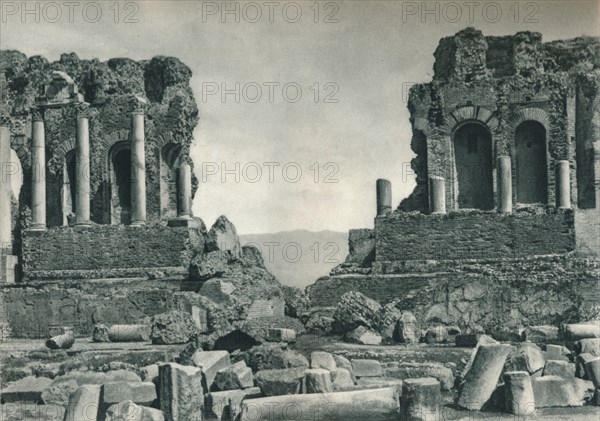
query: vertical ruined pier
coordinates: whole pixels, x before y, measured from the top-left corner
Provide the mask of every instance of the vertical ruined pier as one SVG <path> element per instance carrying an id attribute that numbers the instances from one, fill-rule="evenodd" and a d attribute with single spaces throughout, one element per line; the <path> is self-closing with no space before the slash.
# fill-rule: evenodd
<path id="1" fill-rule="evenodd" d="M 45 168 L 45 128 L 41 110 L 35 110 L 32 114 L 32 221 L 31 230 L 46 230 L 46 191 Z"/>
<path id="2" fill-rule="evenodd" d="M 512 186 L 511 163 L 511 158 L 508 156 L 499 156 L 497 159 L 497 165 L 498 201 L 497 208 L 499 213 L 512 213 Z"/>
<path id="3" fill-rule="evenodd" d="M 133 100 L 133 109 L 131 115 L 131 133 L 130 137 L 131 149 L 131 225 L 144 225 L 146 222 L 146 179 L 145 156 L 144 110 L 142 106 L 143 102 L 138 97 Z"/>
<path id="4" fill-rule="evenodd" d="M 89 108 L 89 104 L 83 103 L 78 105 L 76 148 L 76 177 L 77 181 L 76 186 L 76 226 L 90 226 L 90 152 L 89 129 L 89 118 L 88 114 Z"/>
<path id="5" fill-rule="evenodd" d="M 377 208 L 377 216 L 384 216 L 388 214 L 392 211 L 392 200 L 391 181 L 383 179 L 378 179 L 376 182 Z"/>

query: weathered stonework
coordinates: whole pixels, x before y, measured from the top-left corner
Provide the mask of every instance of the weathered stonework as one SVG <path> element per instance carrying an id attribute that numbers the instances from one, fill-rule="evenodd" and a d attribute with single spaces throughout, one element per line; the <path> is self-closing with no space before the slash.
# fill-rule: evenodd
<path id="1" fill-rule="evenodd" d="M 597 317 L 600 294 L 600 225 L 598 216 L 600 160 L 598 92 L 600 43 L 594 37 L 543 43 L 539 33 L 523 32 L 503 37 L 483 36 L 481 32 L 470 27 L 440 41 L 435 57 L 433 81 L 411 87 L 408 107 L 413 128 L 411 146 L 416 155 L 411 164 L 417 184 L 412 194 L 403 200 L 394 212 L 376 215 L 373 229 L 350 230 L 348 256 L 344 262 L 307 289 L 313 307 L 335 307 L 344 293 L 358 291 L 382 304 L 392 303 L 398 310 L 410 310 L 422 325 L 457 325 L 464 330 L 483 328 L 490 333 L 531 325 L 556 325 Z"/>

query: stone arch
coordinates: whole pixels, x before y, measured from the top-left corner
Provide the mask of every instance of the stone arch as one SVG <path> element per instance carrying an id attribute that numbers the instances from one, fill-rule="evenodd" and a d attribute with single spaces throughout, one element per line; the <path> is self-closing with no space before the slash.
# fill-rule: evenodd
<path id="1" fill-rule="evenodd" d="M 117 224 L 129 224 L 131 220 L 131 156 L 130 145 L 128 141 L 121 141 L 114 144 L 110 149 L 108 153 L 109 183 L 110 181 L 110 223 L 114 225 Z"/>
<path id="2" fill-rule="evenodd" d="M 498 121 L 494 113 L 485 107 L 475 106 L 464 106 L 456 109 L 449 113 L 445 118 L 444 124 L 440 129 L 443 134 L 448 135 L 453 135 L 458 128 L 463 124 L 476 121 L 483 125 L 489 130 L 490 134 L 496 130 L 498 126 Z"/>
<path id="3" fill-rule="evenodd" d="M 493 155 L 493 147 L 492 136 L 490 128 L 479 120 L 470 120 L 464 119 L 455 125 L 452 135 L 452 140 L 454 168 L 454 193 L 456 207 L 466 209 L 478 209 L 489 210 L 494 208 Z"/>
<path id="4" fill-rule="evenodd" d="M 540 123 L 545 129 L 547 134 L 549 132 L 550 122 L 548 114 L 543 109 L 537 108 L 522 108 L 514 112 L 509 120 L 508 124 L 512 129 L 513 133 L 516 130 L 517 126 L 526 121 L 534 121 Z"/>
<path id="5" fill-rule="evenodd" d="M 517 203 L 527 204 L 540 203 L 544 204 L 548 202 L 548 172 L 547 129 L 542 123 L 535 120 L 524 120 L 517 125 L 514 132 L 515 152 L 515 177 L 516 199 Z"/>

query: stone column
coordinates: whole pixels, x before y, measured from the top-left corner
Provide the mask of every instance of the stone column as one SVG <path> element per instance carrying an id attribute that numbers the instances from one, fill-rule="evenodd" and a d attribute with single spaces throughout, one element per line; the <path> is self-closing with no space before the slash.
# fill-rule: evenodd
<path id="1" fill-rule="evenodd" d="M 512 187 L 511 164 L 511 158 L 508 156 L 499 156 L 497 159 L 497 167 L 498 199 L 497 210 L 501 213 L 512 213 Z"/>
<path id="2" fill-rule="evenodd" d="M 556 203 L 558 208 L 565 209 L 571 208 L 570 189 L 570 164 L 568 160 L 562 160 L 557 162 L 556 167 Z"/>
<path id="3" fill-rule="evenodd" d="M 76 213 L 76 226 L 86 227 L 90 225 L 90 153 L 89 130 L 89 104 L 84 103 L 76 105 L 78 113 L 77 118 L 76 155 L 76 203 L 75 207 Z"/>
<path id="4" fill-rule="evenodd" d="M 46 230 L 46 202 L 45 157 L 45 131 L 42 110 L 38 109 L 32 113 L 32 221 L 31 230 Z"/>
<path id="5" fill-rule="evenodd" d="M 387 180 L 383 179 L 378 179 L 376 182 L 377 206 L 377 216 L 384 216 L 392 211 L 392 201 L 391 182 Z"/>
<path id="6" fill-rule="evenodd" d="M 10 139 L 11 135 L 10 128 L 10 118 L 0 118 L 0 250 L 4 250 L 8 249 L 12 252 L 12 234 L 11 200 L 12 196 L 11 175 L 13 168 L 10 160 L 11 150 Z"/>
<path id="7" fill-rule="evenodd" d="M 445 179 L 440 176 L 430 176 L 430 208 L 432 214 L 446 214 Z"/>
<path id="8" fill-rule="evenodd" d="M 144 111 L 139 105 L 135 104 L 131 116 L 131 134 L 130 138 L 131 160 L 131 225 L 144 225 L 146 222 L 146 194 L 145 149 L 144 118 Z"/>
<path id="9" fill-rule="evenodd" d="M 505 407 L 508 412 L 517 415 L 531 415 L 535 413 L 535 400 L 530 376 L 528 372 L 522 371 L 516 371 L 514 372 L 507 372 L 504 374 L 505 390 Z"/>
<path id="10" fill-rule="evenodd" d="M 186 162 L 182 162 L 179 168 L 178 175 L 178 217 L 181 219 L 191 219 L 191 170 L 190 165 Z"/>
<path id="11" fill-rule="evenodd" d="M 403 381 L 401 400 L 401 410 L 402 414 L 401 419 L 407 421 L 415 421 L 440 420 L 441 388 L 440 383 L 436 378 L 421 378 L 407 379 Z"/>
<path id="12" fill-rule="evenodd" d="M 512 349 L 510 345 L 500 344 L 496 345 L 482 345 L 478 348 L 472 365 L 465 378 L 458 401 L 458 405 L 469 410 L 480 410 L 483 406 L 491 397 L 496 388 L 504 367 L 506 360 Z"/>

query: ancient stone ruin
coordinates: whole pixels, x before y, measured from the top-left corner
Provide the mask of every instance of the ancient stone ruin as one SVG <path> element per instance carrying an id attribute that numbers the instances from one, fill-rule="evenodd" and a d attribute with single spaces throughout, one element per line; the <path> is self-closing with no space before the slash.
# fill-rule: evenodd
<path id="1" fill-rule="evenodd" d="M 600 397 L 600 314 L 598 284 L 600 277 L 600 174 L 599 41 L 593 37 L 543 43 L 540 34 L 524 32 L 504 37 L 485 36 L 471 27 L 441 40 L 435 56 L 433 81 L 412 87 L 409 100 L 416 189 L 395 208 L 389 180 L 376 181 L 377 206 L 373 229 L 350 230 L 347 260 L 302 292 L 282 285 L 266 268 L 259 249 L 241 245 L 234 225 L 223 215 L 208 229 L 190 210 L 198 184 L 189 152 L 199 113 L 190 86 L 191 70 L 176 58 L 86 60 L 65 53 L 57 63 L 11 51 L 0 51 L 0 150 L 3 168 L 0 186 L 0 418 L 11 420 L 109 421 L 288 420 L 367 420 L 514 419 L 557 414 L 579 420 L 597 420 Z"/>

